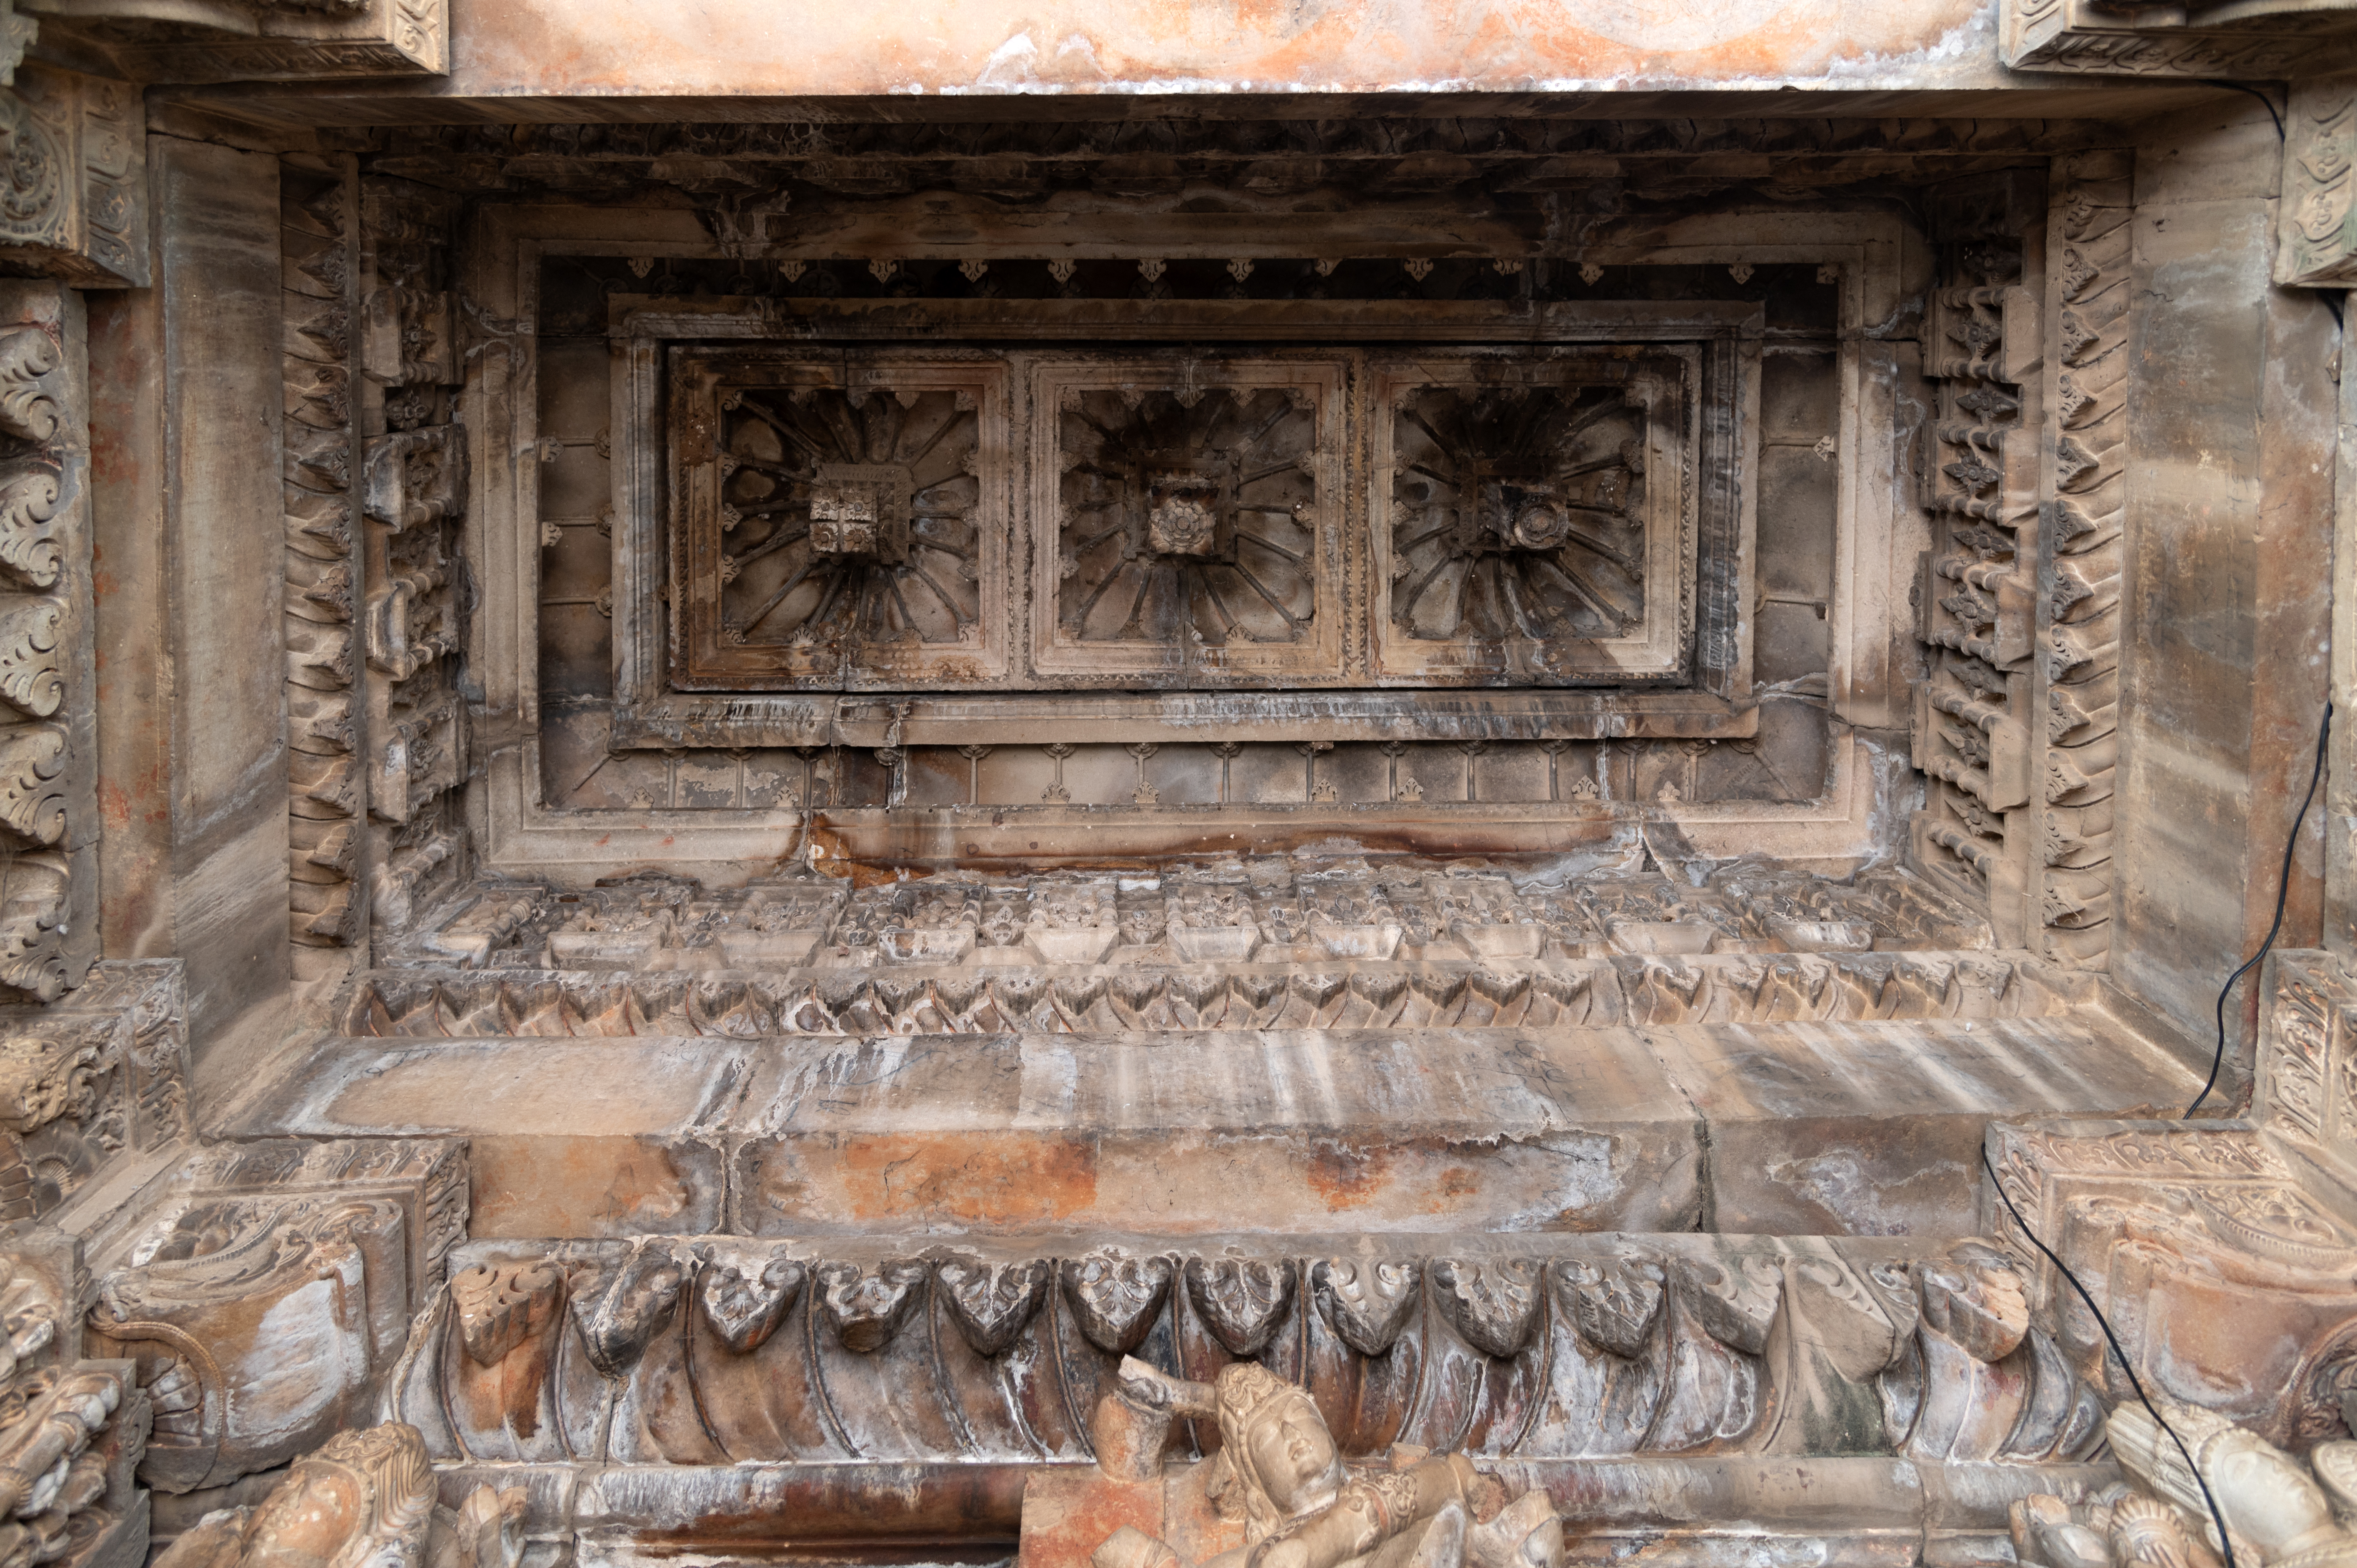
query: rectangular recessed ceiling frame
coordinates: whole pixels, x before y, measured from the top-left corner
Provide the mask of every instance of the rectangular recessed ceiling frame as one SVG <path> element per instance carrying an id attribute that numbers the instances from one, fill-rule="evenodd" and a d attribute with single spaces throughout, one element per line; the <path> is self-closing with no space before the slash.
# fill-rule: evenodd
<path id="1" fill-rule="evenodd" d="M 894 745 L 1179 740 L 1738 737 L 1756 733 L 1748 649 L 1762 312 L 1747 301 L 1620 301 L 1555 306 L 1425 301 L 660 299 L 621 295 L 610 303 L 615 398 L 616 746 Z M 821 452 L 824 554 L 796 539 L 786 549 L 868 596 L 827 605 L 803 588 L 799 633 L 741 625 L 791 577 L 774 564 L 744 592 L 732 424 L 839 423 L 871 394 L 892 399 L 926 430 L 955 431 L 966 473 L 953 502 L 911 500 L 912 486 L 946 478 Z M 1439 570 L 1466 610 L 1454 624 L 1397 614 L 1394 596 L 1434 569 L 1391 470 L 1405 430 L 1397 400 L 1425 386 L 1500 426 L 1501 398 L 1568 399 L 1557 424 L 1599 449 L 1542 473 L 1529 452 L 1466 452 L 1466 501 L 1447 513 L 1459 558 Z M 1237 519 L 1274 492 L 1236 489 L 1241 458 L 1157 447 L 1151 422 L 1210 391 L 1283 428 L 1299 478 L 1286 513 L 1239 541 Z M 1130 516 L 1127 575 L 1089 583 L 1062 514 L 1069 501 Z M 1102 465 L 1119 478 L 1071 491 L 1069 403 L 1094 430 L 1145 420 Z M 1625 573 L 1510 572 L 1557 532 L 1580 535 Z M 1630 539 L 1599 539 L 1581 526 L 1634 484 Z M 937 545 L 914 576 L 906 512 L 931 505 Z M 1108 593 L 1140 607 L 1125 622 L 1098 612 Z"/>

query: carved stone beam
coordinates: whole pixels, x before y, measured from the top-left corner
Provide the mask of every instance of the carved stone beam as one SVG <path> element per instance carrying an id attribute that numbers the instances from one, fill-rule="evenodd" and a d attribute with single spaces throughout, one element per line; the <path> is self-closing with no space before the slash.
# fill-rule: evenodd
<path id="1" fill-rule="evenodd" d="M 144 113 L 139 90 L 131 84 L 27 61 L 16 68 L 13 89 L 0 89 L 0 160 L 5 164 L 9 201 L 0 205 L 0 263 L 87 288 L 143 287 L 150 284 Z"/>
<path id="2" fill-rule="evenodd" d="M 2005 64 L 2016 69 L 2147 76 L 2254 79 L 2282 78 L 2357 29 L 2357 5 L 2302 4 L 2300 0 L 2190 0 L 2187 3 L 2147 5 L 2129 0 L 2000 0 L 2000 51 Z"/>
<path id="3" fill-rule="evenodd" d="M 18 9 L 39 18 L 43 43 L 82 45 L 110 56 L 125 74 L 145 82 L 201 83 L 232 81 L 336 79 L 361 76 L 437 74 L 447 70 L 448 26 L 447 0 L 17 0 Z"/>

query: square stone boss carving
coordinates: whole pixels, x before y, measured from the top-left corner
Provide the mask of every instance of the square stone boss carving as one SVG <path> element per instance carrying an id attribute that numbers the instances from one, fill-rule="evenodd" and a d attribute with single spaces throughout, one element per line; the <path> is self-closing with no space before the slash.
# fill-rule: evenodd
<path id="1" fill-rule="evenodd" d="M 1337 356 L 1214 360 L 1175 354 L 1044 359 L 1033 367 L 1030 507 L 1034 575 L 1031 653 L 1039 675 L 1078 685 L 1146 679 L 1176 684 L 1258 683 L 1338 684 L 1345 680 L 1343 364 Z"/>
<path id="2" fill-rule="evenodd" d="M 1642 353 L 1586 352 L 1534 360 L 1525 354 L 1420 358 L 1372 366 L 1369 506 L 1375 678 L 1383 683 L 1674 683 L 1692 677 L 1697 537 L 1693 456 L 1698 437 L 1700 349 L 1663 346 Z"/>
<path id="3" fill-rule="evenodd" d="M 998 361 L 873 355 L 791 360 L 747 351 L 684 349 L 675 357 L 672 377 L 673 581 L 681 586 L 671 663 L 673 684 L 686 690 L 951 689 L 992 683 L 1007 671 L 1005 369 Z"/>

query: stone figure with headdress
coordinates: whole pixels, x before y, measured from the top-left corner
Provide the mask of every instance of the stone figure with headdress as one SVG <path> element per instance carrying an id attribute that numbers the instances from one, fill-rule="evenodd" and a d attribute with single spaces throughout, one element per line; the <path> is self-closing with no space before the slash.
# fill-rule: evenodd
<path id="1" fill-rule="evenodd" d="M 1180 1416 L 1216 1422 L 1221 1447 L 1200 1469 L 1205 1498 L 1224 1520 L 1243 1523 L 1243 1545 L 1208 1555 L 1202 1568 L 1562 1568 L 1564 1546 L 1560 1521 L 1547 1495 L 1534 1490 L 1510 1501 L 1504 1487 L 1462 1455 L 1431 1455 L 1420 1450 L 1395 1449 L 1386 1469 L 1356 1474 L 1345 1466 L 1322 1415 L 1308 1392 L 1252 1360 L 1232 1363 L 1210 1384 L 1177 1379 L 1125 1357 L 1117 1390 L 1101 1401 L 1092 1428 L 1101 1466 L 1115 1478 L 1143 1482 L 1158 1475 L 1170 1422 Z M 1125 1525 L 1095 1550 L 1093 1568 L 1189 1568 L 1188 1556 L 1166 1541 Z"/>

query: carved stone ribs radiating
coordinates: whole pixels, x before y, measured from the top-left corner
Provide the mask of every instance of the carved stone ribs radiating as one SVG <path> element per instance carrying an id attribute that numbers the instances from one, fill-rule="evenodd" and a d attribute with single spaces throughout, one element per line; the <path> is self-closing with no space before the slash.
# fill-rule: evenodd
<path id="1" fill-rule="evenodd" d="M 915 682 L 952 687 L 991 675 L 1004 664 L 1002 571 L 1004 467 L 998 369 L 972 363 L 896 360 L 843 368 L 838 356 L 824 364 L 727 365 L 685 360 L 679 388 L 689 414 L 677 450 L 685 510 L 681 575 L 689 585 L 676 672 L 683 685 L 791 690 Z"/>
<path id="2" fill-rule="evenodd" d="M 1659 352 L 1640 360 L 1594 358 L 1509 364 L 1483 359 L 1379 367 L 1378 468 L 1389 480 L 1372 487 L 1378 675 L 1391 679 L 1571 682 L 1679 676 L 1690 669 L 1694 532 L 1685 521 L 1684 429 L 1698 359 Z"/>
<path id="3" fill-rule="evenodd" d="M 1335 528 L 1340 379 L 1333 365 L 1266 361 L 1206 365 L 1193 360 L 1041 365 L 1038 407 L 1057 409 L 1058 419 L 1039 422 L 1041 516 L 1053 481 L 1054 556 L 1039 561 L 1039 602 L 1054 607 L 1036 624 L 1038 668 L 1085 676 L 1185 670 L 1190 676 L 1338 680 L 1341 675 Z"/>

